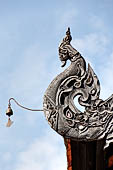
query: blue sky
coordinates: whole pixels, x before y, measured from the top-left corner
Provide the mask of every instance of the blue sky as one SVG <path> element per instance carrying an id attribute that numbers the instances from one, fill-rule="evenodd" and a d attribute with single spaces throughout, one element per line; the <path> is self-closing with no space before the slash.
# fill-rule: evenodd
<path id="1" fill-rule="evenodd" d="M 42 108 L 43 98 L 44 93 L 49 84 L 55 77 L 59 73 L 63 71 L 58 54 L 58 46 L 65 34 L 67 27 L 71 27 L 72 37 L 73 37 L 72 44 L 84 57 L 87 63 L 90 62 L 101 83 L 101 96 L 104 100 L 113 93 L 113 24 L 113 0 L 61 0 L 63 1 L 57 0 L 56 1 L 50 0 L 46 1 L 32 0 L 21 0 L 17 1 L 11 0 L 0 0 L 0 159 L 0 170 L 55 170 L 66 170 L 66 156 L 64 143 L 62 137 L 52 130 L 45 119 L 43 112 L 31 112 L 23 110 L 17 106 L 12 101 L 12 107 L 14 111 L 14 115 L 12 119 L 14 122 L 10 128 L 6 128 L 5 125 L 7 121 L 7 117 L 5 115 L 9 98 L 12 97 L 16 98 L 20 103 L 31 108 Z"/>

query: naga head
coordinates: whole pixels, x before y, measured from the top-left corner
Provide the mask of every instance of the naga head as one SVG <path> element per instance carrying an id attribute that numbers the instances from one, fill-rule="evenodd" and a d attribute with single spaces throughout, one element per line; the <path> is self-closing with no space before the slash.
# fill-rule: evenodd
<path id="1" fill-rule="evenodd" d="M 65 37 L 61 43 L 59 47 L 59 54 L 61 62 L 63 63 L 62 66 L 63 68 L 66 64 L 66 62 L 69 58 L 69 60 L 73 59 L 73 57 L 74 57 L 79 54 L 80 54 L 77 50 L 72 47 L 70 43 L 72 39 L 71 33 L 70 32 L 70 28 L 68 28 L 68 30 L 66 32 L 66 36 Z"/>

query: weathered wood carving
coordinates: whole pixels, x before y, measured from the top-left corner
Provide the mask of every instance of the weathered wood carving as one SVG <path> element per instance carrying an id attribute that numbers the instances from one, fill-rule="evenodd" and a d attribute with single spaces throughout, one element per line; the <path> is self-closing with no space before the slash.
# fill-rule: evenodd
<path id="1" fill-rule="evenodd" d="M 66 60 L 70 60 L 71 62 L 70 66 L 66 69 L 53 80 L 50 84 L 45 93 L 44 98 L 43 107 L 45 115 L 49 123 L 53 129 L 61 135 L 66 138 L 72 138 L 78 140 L 93 140 L 97 139 L 106 138 L 106 148 L 110 142 L 113 142 L 113 95 L 106 100 L 99 99 L 100 89 L 100 84 L 98 78 L 89 64 L 88 65 L 88 69 L 86 69 L 86 63 L 84 59 L 78 51 L 72 47 L 70 43 L 72 39 L 69 27 L 66 34 L 66 35 L 59 47 L 59 53 L 60 59 L 63 65 L 62 66 L 63 68 L 66 64 Z M 78 96 L 79 96 L 78 100 L 79 104 L 85 107 L 85 111 L 81 112 L 75 105 L 73 99 Z"/>

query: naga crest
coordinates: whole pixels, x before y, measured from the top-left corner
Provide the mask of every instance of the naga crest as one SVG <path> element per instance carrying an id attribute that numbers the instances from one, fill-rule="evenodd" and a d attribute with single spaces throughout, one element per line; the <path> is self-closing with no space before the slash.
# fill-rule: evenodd
<path id="1" fill-rule="evenodd" d="M 43 108 L 46 118 L 51 126 L 55 131 L 61 135 L 66 138 L 72 138 L 76 140 L 95 140 L 99 139 L 104 138 L 106 139 L 106 143 L 105 147 L 109 146 L 109 143 L 113 142 L 113 95 L 104 101 L 99 98 L 100 92 L 100 84 L 98 78 L 89 64 L 88 65 L 88 69 L 86 69 L 86 63 L 84 59 L 78 51 L 72 47 L 70 43 L 72 39 L 70 31 L 69 27 L 66 33 L 66 36 L 61 43 L 59 47 L 59 53 L 60 59 L 63 65 L 62 66 L 63 68 L 66 64 L 66 61 L 70 59 L 71 65 L 67 68 L 61 73 L 51 82 L 44 95 Z M 76 103 L 74 103 L 74 98 L 78 97 L 78 103 L 86 109 L 83 113 L 76 107 Z"/>

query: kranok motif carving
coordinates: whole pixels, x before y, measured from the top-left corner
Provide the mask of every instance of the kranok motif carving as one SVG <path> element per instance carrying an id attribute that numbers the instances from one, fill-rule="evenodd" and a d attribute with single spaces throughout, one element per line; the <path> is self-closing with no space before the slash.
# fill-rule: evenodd
<path id="1" fill-rule="evenodd" d="M 100 84 L 98 78 L 89 64 L 88 65 L 88 69 L 86 69 L 86 63 L 84 59 L 78 51 L 72 47 L 70 43 L 72 39 L 70 32 L 70 28 L 67 29 L 66 35 L 59 47 L 59 53 L 60 59 L 62 63 L 62 67 L 64 67 L 68 59 L 71 63 L 69 67 L 56 77 L 50 84 L 45 93 L 44 98 L 43 107 L 46 118 L 53 129 L 61 135 L 66 138 L 73 138 L 77 140 L 94 140 L 104 138 L 106 138 L 106 143 L 105 147 L 107 147 L 111 141 L 113 143 L 113 95 L 106 100 L 99 99 L 100 91 Z M 79 96 L 78 100 L 79 104 L 85 107 L 85 111 L 81 112 L 76 106 L 76 102 L 74 105 L 74 98 Z"/>

